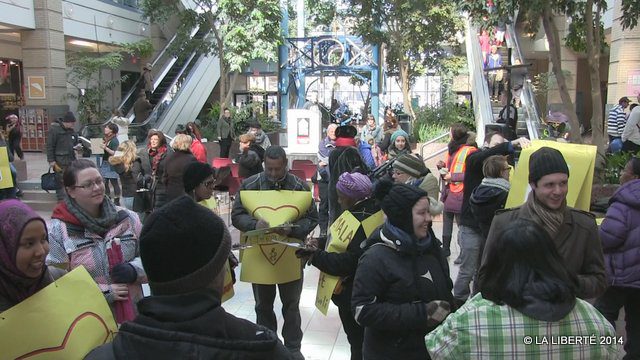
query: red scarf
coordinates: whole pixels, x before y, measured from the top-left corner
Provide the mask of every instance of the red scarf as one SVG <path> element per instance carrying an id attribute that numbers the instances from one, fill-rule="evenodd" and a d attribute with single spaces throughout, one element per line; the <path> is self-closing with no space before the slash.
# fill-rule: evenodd
<path id="1" fill-rule="evenodd" d="M 167 150 L 167 145 L 165 144 L 156 149 L 153 149 L 149 147 L 148 148 L 149 155 L 152 159 L 152 165 L 151 163 L 152 173 L 155 175 L 159 163 L 162 159 Z"/>
<path id="2" fill-rule="evenodd" d="M 338 147 L 347 147 L 351 146 L 355 147 L 356 145 L 355 139 L 353 138 L 337 138 L 335 141 L 335 146 Z"/>

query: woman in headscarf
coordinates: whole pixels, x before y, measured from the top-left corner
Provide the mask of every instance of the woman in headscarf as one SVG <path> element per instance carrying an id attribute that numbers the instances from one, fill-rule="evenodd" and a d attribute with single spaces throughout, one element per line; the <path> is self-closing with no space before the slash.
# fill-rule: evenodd
<path id="1" fill-rule="evenodd" d="M 141 284 L 147 280 L 140 260 L 138 243 L 141 225 L 137 214 L 124 208 L 116 206 L 105 194 L 105 185 L 95 164 L 87 159 L 80 159 L 72 162 L 63 174 L 63 185 L 67 196 L 54 208 L 49 229 L 50 252 L 47 258 L 47 264 L 56 266 L 69 271 L 79 266 L 84 266 L 96 282 L 113 310 L 115 302 L 130 299 L 134 302 L 142 298 Z M 119 242 L 124 262 L 110 267 L 106 249 L 113 246 Z"/>
<path id="2" fill-rule="evenodd" d="M 438 325 L 448 314 L 452 300 L 452 282 L 449 275 L 449 267 L 442 253 L 439 242 L 432 230 L 432 203 L 425 192 L 417 187 L 405 184 L 395 184 L 387 180 L 382 180 L 374 187 L 374 195 L 387 218 L 386 222 L 361 245 L 365 250 L 359 261 L 353 285 L 352 306 L 355 319 L 365 330 L 363 349 L 364 358 L 371 360 L 385 359 L 421 360 L 429 358 L 423 337 Z"/>
<path id="3" fill-rule="evenodd" d="M 50 267 L 45 264 L 46 257 L 49 252 L 49 246 L 46 222 L 28 206 L 20 201 L 11 199 L 0 202 L 0 313 L 16 305 L 34 294 L 64 274 L 65 271 L 54 267 Z"/>
<path id="4" fill-rule="evenodd" d="M 163 133 L 157 130 L 151 130 L 148 134 L 148 140 L 147 147 L 139 151 L 139 157 L 141 161 L 141 168 L 139 173 L 134 173 L 135 178 L 141 183 L 147 184 L 148 188 L 152 193 L 152 208 L 158 208 L 165 204 L 167 196 L 165 183 L 162 180 L 165 172 L 166 158 L 173 151 L 167 144 L 166 139 Z"/>
<path id="5" fill-rule="evenodd" d="M 379 211 L 380 207 L 375 203 L 375 199 L 371 198 L 372 186 L 370 179 L 365 175 L 356 172 L 352 173 L 346 172 L 340 175 L 337 185 L 338 201 L 344 211 L 349 211 L 360 224 L 356 231 L 351 239 L 345 239 L 348 243 L 344 252 L 331 252 L 312 246 L 296 251 L 298 257 L 308 258 L 310 263 L 326 274 L 340 277 L 340 281 L 332 297 L 333 302 L 337 305 L 341 321 L 351 347 L 351 360 L 362 360 L 362 346 L 364 335 L 364 329 L 354 320 L 354 316 L 351 310 L 351 296 L 353 285 L 353 279 L 358 264 L 358 260 L 362 253 L 361 244 L 367 238 L 362 222 Z"/>

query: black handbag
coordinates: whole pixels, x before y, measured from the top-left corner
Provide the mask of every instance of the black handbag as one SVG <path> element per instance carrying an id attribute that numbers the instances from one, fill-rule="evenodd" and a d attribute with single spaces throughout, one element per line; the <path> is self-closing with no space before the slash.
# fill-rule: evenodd
<path id="1" fill-rule="evenodd" d="M 42 174 L 41 177 L 41 187 L 43 191 L 44 189 L 47 193 L 50 191 L 55 191 L 61 188 L 61 185 L 57 178 L 56 173 L 52 172 L 52 168 L 50 167 L 47 173 Z"/>
<path id="2" fill-rule="evenodd" d="M 142 177 L 138 183 L 139 187 L 134 196 L 133 203 L 133 211 L 140 213 L 151 212 L 154 206 L 155 186 L 155 181 L 145 179 L 142 175 Z"/>

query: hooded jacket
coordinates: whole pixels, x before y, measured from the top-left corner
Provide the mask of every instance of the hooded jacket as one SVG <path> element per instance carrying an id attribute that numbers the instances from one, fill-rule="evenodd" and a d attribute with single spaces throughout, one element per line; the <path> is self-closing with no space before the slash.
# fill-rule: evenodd
<path id="1" fill-rule="evenodd" d="M 424 239 L 419 245 L 413 237 L 398 229 L 391 230 L 390 223 L 386 223 L 361 245 L 366 250 L 360 259 L 353 284 L 352 307 L 356 321 L 365 328 L 363 351 L 364 357 L 369 360 L 384 359 L 400 359 L 407 360 L 428 358 L 424 337 L 432 329 L 427 326 L 427 303 L 434 300 L 442 300 L 452 303 L 452 282 L 449 275 L 449 267 L 441 252 L 440 244 L 431 228 L 429 232 L 429 239 Z"/>
<path id="2" fill-rule="evenodd" d="M 482 184 L 473 191 L 469 202 L 469 206 L 482 235 L 485 239 L 488 235 L 490 227 L 496 211 L 504 208 L 508 195 L 508 191 L 502 188 Z"/>
<path id="3" fill-rule="evenodd" d="M 134 321 L 125 323 L 120 328 L 113 342 L 95 349 L 84 358 L 88 360 L 124 359 L 131 360 L 154 359 L 212 359 L 223 360 L 227 359 L 284 360 L 292 358 L 290 354 L 271 330 L 229 314 L 220 306 L 220 302 L 211 290 L 201 290 L 187 294 L 167 296 L 154 296 L 141 300 L 138 304 L 139 315 Z"/>
<path id="4" fill-rule="evenodd" d="M 620 187 L 610 200 L 610 205 L 605 218 L 600 228 L 600 234 L 604 255 L 605 267 L 608 277 L 608 283 L 613 286 L 640 288 L 640 180 L 631 180 Z"/>

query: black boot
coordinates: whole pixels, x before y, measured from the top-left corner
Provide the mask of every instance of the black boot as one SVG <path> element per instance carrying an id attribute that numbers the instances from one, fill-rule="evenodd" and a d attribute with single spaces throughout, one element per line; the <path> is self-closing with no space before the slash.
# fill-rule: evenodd
<path id="1" fill-rule="evenodd" d="M 450 250 L 451 238 L 450 236 L 443 236 L 443 239 L 442 252 L 445 257 L 449 257 L 451 254 Z"/>

